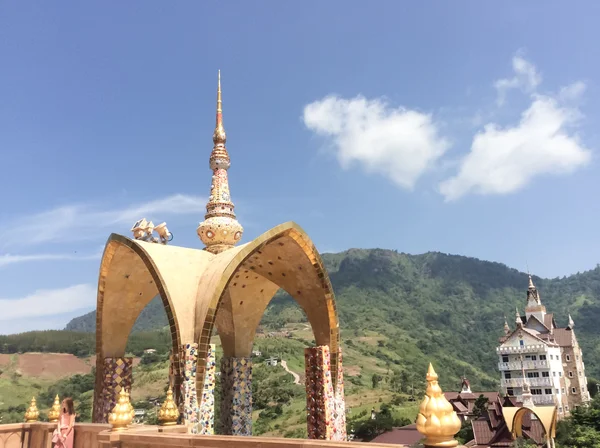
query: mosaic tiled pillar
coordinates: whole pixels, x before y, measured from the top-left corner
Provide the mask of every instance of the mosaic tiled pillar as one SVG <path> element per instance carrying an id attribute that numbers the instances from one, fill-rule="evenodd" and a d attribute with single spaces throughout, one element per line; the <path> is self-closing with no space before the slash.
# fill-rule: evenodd
<path id="1" fill-rule="evenodd" d="M 124 357 L 122 358 L 104 358 L 103 367 L 103 375 L 102 390 L 100 395 L 101 399 L 97 406 L 96 412 L 99 413 L 97 423 L 107 423 L 109 414 L 117 403 L 119 394 L 122 388 L 128 391 L 131 391 L 132 381 L 132 364 L 133 358 Z"/>
<path id="2" fill-rule="evenodd" d="M 214 410 L 215 400 L 214 396 L 216 368 L 215 365 L 215 345 L 211 343 L 208 347 L 208 352 L 206 358 L 206 362 L 204 386 L 200 402 L 198 418 L 199 421 L 196 433 L 204 435 L 214 435 Z"/>
<path id="3" fill-rule="evenodd" d="M 342 364 L 341 359 L 341 352 L 339 353 L 337 383 L 334 389 L 331 373 L 330 353 L 328 346 L 305 348 L 306 393 L 307 397 L 307 430 L 309 439 L 342 440 L 346 440 L 345 407 Z"/>
<path id="4" fill-rule="evenodd" d="M 198 344 L 193 343 L 183 345 L 180 357 L 182 363 L 181 368 L 183 376 L 181 386 L 181 395 L 183 402 L 183 416 L 184 424 L 189 427 L 195 428 L 198 421 L 198 407 L 196 385 L 196 379 L 197 357 Z"/>
<path id="5" fill-rule="evenodd" d="M 222 388 L 221 397 L 221 427 L 225 435 L 252 436 L 252 363 L 251 358 L 240 358 L 228 357 L 221 360 L 221 382 Z"/>

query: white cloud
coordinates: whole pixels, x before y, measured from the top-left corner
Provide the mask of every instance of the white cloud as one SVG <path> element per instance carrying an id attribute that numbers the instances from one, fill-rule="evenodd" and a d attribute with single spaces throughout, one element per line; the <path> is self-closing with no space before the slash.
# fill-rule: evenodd
<path id="1" fill-rule="evenodd" d="M 474 137 L 470 152 L 464 159 L 457 175 L 440 183 L 440 191 L 448 201 L 454 200 L 468 193 L 489 194 L 505 194 L 513 192 L 528 184 L 534 177 L 544 174 L 568 174 L 587 164 L 591 159 L 591 153 L 579 140 L 576 134 L 569 132 L 569 127 L 574 124 L 581 115 L 578 110 L 559 103 L 558 99 L 547 96 L 534 95 L 532 104 L 522 115 L 519 124 L 503 128 L 494 123 L 488 124 Z M 580 86 L 570 90 L 571 94 L 583 90 Z"/>
<path id="2" fill-rule="evenodd" d="M 561 88 L 559 94 L 559 98 L 563 101 L 568 102 L 573 101 L 577 101 L 581 98 L 587 87 L 585 83 L 581 81 L 578 81 L 572 84 Z"/>
<path id="3" fill-rule="evenodd" d="M 95 307 L 97 289 L 88 284 L 80 284 L 65 288 L 48 290 L 38 290 L 31 294 L 22 298 L 10 299 L 0 299 L 0 322 L 5 321 L 9 321 L 27 318 L 35 318 L 45 316 L 51 316 L 59 314 L 64 314 L 79 310 L 89 309 Z M 0 326 L 0 334 L 4 333 Z"/>
<path id="4" fill-rule="evenodd" d="M 3 243 L 7 245 L 27 245 L 54 242 L 93 239 L 98 237 L 99 233 L 107 229 L 113 229 L 118 225 L 133 225 L 138 218 L 145 217 L 149 219 L 163 220 L 174 215 L 201 214 L 205 209 L 206 199 L 199 197 L 178 194 L 140 204 L 134 204 L 128 207 L 104 210 L 86 205 L 79 204 L 63 206 L 23 218 L 8 226 Z"/>
<path id="5" fill-rule="evenodd" d="M 1 254 L 0 257 L 0 269 L 9 265 L 22 263 L 39 261 L 60 260 L 99 260 L 102 254 L 101 251 L 100 253 L 88 255 L 64 254 L 33 254 L 23 255 Z"/>
<path id="6" fill-rule="evenodd" d="M 497 101 L 499 106 L 503 105 L 505 101 L 507 92 L 512 89 L 520 89 L 527 93 L 532 93 L 541 82 L 542 78 L 533 64 L 525 59 L 519 51 L 513 58 L 512 63 L 514 74 L 512 78 L 499 79 L 494 84 L 498 94 Z"/>
<path id="7" fill-rule="evenodd" d="M 434 122 L 431 115 L 402 108 L 391 108 L 381 99 L 369 100 L 361 96 L 349 100 L 333 96 L 329 96 L 305 106 L 303 117 L 305 125 L 312 131 L 329 138 L 336 152 L 338 161 L 344 169 L 355 163 L 361 164 L 367 172 L 382 174 L 401 187 L 411 189 L 417 180 L 449 147 L 448 141 L 439 135 L 438 125 Z"/>

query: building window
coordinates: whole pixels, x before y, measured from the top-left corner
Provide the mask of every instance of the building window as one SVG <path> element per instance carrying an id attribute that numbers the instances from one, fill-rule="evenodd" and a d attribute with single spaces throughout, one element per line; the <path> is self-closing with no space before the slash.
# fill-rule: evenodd
<path id="1" fill-rule="evenodd" d="M 568 405 L 565 406 L 565 411 L 568 411 L 569 409 Z"/>
<path id="2" fill-rule="evenodd" d="M 563 412 L 563 408 L 561 407 L 559 407 L 559 413 L 562 413 Z"/>
<path id="3" fill-rule="evenodd" d="M 572 394 L 576 394 L 577 392 L 577 390 L 574 386 L 572 389 Z"/>
<path id="4" fill-rule="evenodd" d="M 536 389 L 531 389 L 531 394 L 534 395 L 542 395 L 542 389 L 534 388 Z"/>
<path id="5" fill-rule="evenodd" d="M 514 396 L 514 389 L 512 388 L 507 388 L 507 395 L 510 396 Z"/>
<path id="6" fill-rule="evenodd" d="M 502 358 L 502 362 L 504 363 L 508 363 L 509 361 L 509 357 L 507 355 L 503 355 Z"/>
<path id="7" fill-rule="evenodd" d="M 562 377 L 562 372 L 559 371 L 559 377 Z"/>
<path id="8" fill-rule="evenodd" d="M 530 378 L 539 378 L 539 372 L 527 372 L 527 377 Z"/>
<path id="9" fill-rule="evenodd" d="M 554 377 L 556 377 L 556 371 L 554 371 L 553 374 Z"/>
<path id="10" fill-rule="evenodd" d="M 573 376 L 573 372 L 571 371 L 569 371 L 569 377 L 572 378 Z"/>
<path id="11" fill-rule="evenodd" d="M 505 372 L 505 379 L 511 379 L 511 373 L 509 372 Z"/>
<path id="12" fill-rule="evenodd" d="M 565 394 L 565 388 L 562 388 L 561 390 L 562 394 Z"/>
<path id="13" fill-rule="evenodd" d="M 552 389 L 545 389 L 545 394 L 550 395 L 552 394 Z"/>
<path id="14" fill-rule="evenodd" d="M 579 361 L 579 355 L 576 355 L 576 360 Z"/>
<path id="15" fill-rule="evenodd" d="M 570 355 L 567 354 L 566 357 L 566 361 L 569 362 L 570 362 L 571 358 L 570 359 Z"/>
<path id="16" fill-rule="evenodd" d="M 558 389 L 556 389 L 556 394 L 560 394 L 560 390 Z"/>
<path id="17" fill-rule="evenodd" d="M 524 341 L 522 340 L 518 341 L 520 342 L 520 346 L 524 346 Z"/>
<path id="18" fill-rule="evenodd" d="M 545 371 L 543 372 L 542 373 L 542 377 L 549 377 L 549 372 Z"/>
<path id="19" fill-rule="evenodd" d="M 582 371 L 579 371 L 579 375 L 581 378 L 582 374 Z"/>
<path id="20" fill-rule="evenodd" d="M 554 355 L 550 354 L 550 360 L 553 360 L 553 356 Z"/>
<path id="21" fill-rule="evenodd" d="M 540 355 L 540 360 L 546 360 L 546 355 Z"/>

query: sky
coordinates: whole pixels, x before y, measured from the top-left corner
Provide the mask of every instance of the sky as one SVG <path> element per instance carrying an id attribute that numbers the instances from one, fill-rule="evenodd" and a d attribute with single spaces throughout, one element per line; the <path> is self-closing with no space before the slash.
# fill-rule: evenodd
<path id="1" fill-rule="evenodd" d="M 499 262 L 546 278 L 593 269 L 600 260 L 599 218 L 600 167 L 598 163 L 600 106 L 599 3 L 594 1 L 459 2 L 333 1 L 280 2 L 275 0 L 218 2 L 134 0 L 126 2 L 33 1 L 0 3 L 0 191 L 4 192 L 0 216 L 0 334 L 63 327 L 72 318 L 94 309 L 100 258 L 111 232 L 131 236 L 130 228 L 139 217 L 168 224 L 175 245 L 203 248 L 195 229 L 203 219 L 211 174 L 208 165 L 214 127 L 217 71 L 221 70 L 224 121 L 231 164 L 229 175 L 232 199 L 247 242 L 283 221 L 295 221 L 305 229 L 321 252 L 337 252 L 352 248 L 386 248 L 414 254 L 437 251 Z"/>

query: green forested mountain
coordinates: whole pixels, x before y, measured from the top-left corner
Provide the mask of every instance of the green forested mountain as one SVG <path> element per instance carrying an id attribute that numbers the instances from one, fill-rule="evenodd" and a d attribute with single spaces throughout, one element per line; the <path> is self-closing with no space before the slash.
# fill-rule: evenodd
<path id="1" fill-rule="evenodd" d="M 495 348 L 503 327 L 505 315 L 512 326 L 516 307 L 523 311 L 526 301 L 527 275 L 502 264 L 483 261 L 467 257 L 435 253 L 411 255 L 380 249 L 366 250 L 352 249 L 338 254 L 324 254 L 323 258 L 328 269 L 336 295 L 341 324 L 343 341 L 350 345 L 358 338 L 375 334 L 386 335 L 386 342 L 380 341 L 375 355 L 389 363 L 391 367 L 397 366 L 417 372 L 425 372 L 428 361 L 434 360 L 449 382 L 454 383 L 465 372 L 477 387 L 496 389 L 499 376 L 496 369 L 497 358 Z M 534 281 L 549 312 L 554 313 L 559 326 L 566 326 L 569 312 L 576 323 L 575 330 L 583 350 L 588 376 L 600 379 L 600 265 L 593 270 L 563 278 L 545 279 L 534 277 Z M 263 320 L 263 325 L 275 329 L 290 321 L 304 321 L 304 316 L 290 296 L 280 293 L 271 303 Z M 149 330 L 165 326 L 167 322 L 160 300 L 155 299 L 144 311 L 136 323 L 135 330 Z M 95 316 L 93 312 L 70 321 L 67 330 L 87 332 L 94 331 Z"/>

